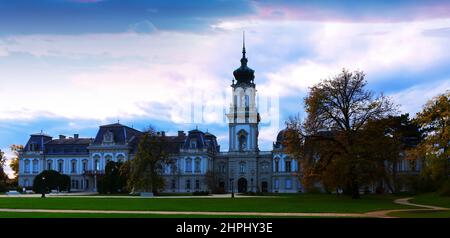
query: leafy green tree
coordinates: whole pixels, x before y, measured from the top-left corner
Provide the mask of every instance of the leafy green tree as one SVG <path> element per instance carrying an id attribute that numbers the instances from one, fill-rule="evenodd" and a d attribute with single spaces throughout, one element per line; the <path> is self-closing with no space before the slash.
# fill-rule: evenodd
<path id="1" fill-rule="evenodd" d="M 152 192 L 156 195 L 160 189 L 164 188 L 164 181 L 162 174 L 164 165 L 169 162 L 168 158 L 169 154 L 169 147 L 165 134 L 157 132 L 150 127 L 143 135 L 140 140 L 135 158 L 132 160 L 130 168 L 130 175 L 128 181 L 128 187 L 134 188 L 131 191 L 141 191 Z"/>

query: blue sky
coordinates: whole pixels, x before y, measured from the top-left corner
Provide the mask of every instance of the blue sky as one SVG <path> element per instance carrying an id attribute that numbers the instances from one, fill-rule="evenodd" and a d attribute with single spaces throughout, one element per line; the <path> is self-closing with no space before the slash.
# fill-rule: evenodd
<path id="1" fill-rule="evenodd" d="M 228 110 L 232 71 L 238 67 L 241 55 L 242 31 L 246 31 L 246 42 L 249 64 L 255 71 L 261 117 L 260 148 L 268 151 L 287 117 L 298 114 L 304 117 L 302 101 L 309 87 L 323 79 L 338 73 L 343 68 L 365 70 L 369 88 L 378 93 L 383 92 L 399 105 L 399 110 L 414 115 L 429 98 L 450 89 L 450 3 L 441 1 L 238 1 L 212 0 L 182 1 L 58 0 L 0 0 L 0 147 L 10 158 L 9 144 L 25 144 L 29 135 L 41 130 L 56 137 L 60 134 L 70 135 L 76 133 L 86 137 L 94 137 L 99 125 L 118 121 L 139 129 L 152 125 L 171 134 L 196 127 L 217 134 L 223 151 L 228 147 L 227 126 L 223 113 Z"/>

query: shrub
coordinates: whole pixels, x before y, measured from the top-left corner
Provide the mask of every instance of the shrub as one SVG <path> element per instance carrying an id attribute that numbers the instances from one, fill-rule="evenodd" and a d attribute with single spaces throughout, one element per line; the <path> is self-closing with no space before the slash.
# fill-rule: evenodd
<path id="1" fill-rule="evenodd" d="M 438 192 L 440 194 L 438 195 L 445 196 L 450 196 L 450 180 L 447 180 L 447 181 L 443 183 Z"/>
<path id="2" fill-rule="evenodd" d="M 45 170 L 35 177 L 34 181 L 33 182 L 33 191 L 37 193 L 41 193 L 44 187 L 43 180 L 42 178 L 45 177 L 45 188 L 46 192 L 52 190 L 65 191 L 69 191 L 70 189 L 70 177 L 67 175 L 63 175 L 56 171 L 52 170 Z"/>

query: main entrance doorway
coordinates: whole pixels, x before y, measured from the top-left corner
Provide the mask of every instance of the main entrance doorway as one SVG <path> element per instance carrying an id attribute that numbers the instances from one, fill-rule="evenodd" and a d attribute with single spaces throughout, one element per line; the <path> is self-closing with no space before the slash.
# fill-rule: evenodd
<path id="1" fill-rule="evenodd" d="M 238 181 L 238 192 L 241 193 L 247 192 L 247 180 L 244 178 L 240 178 Z"/>

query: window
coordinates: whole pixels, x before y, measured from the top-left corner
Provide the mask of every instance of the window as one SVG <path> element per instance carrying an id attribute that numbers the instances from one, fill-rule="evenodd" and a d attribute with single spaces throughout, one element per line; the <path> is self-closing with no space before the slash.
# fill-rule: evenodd
<path id="1" fill-rule="evenodd" d="M 200 168 L 201 164 L 201 160 L 200 159 L 196 159 L 195 162 L 195 172 L 200 172 L 201 169 Z"/>
<path id="2" fill-rule="evenodd" d="M 72 180 L 71 183 L 71 188 L 74 189 L 79 189 L 79 181 L 77 180 Z"/>
<path id="3" fill-rule="evenodd" d="M 240 173 L 245 173 L 246 171 L 246 163 L 245 162 L 241 162 L 239 167 L 240 169 L 239 168 Z"/>
<path id="4" fill-rule="evenodd" d="M 200 181 L 198 180 L 196 180 L 195 185 L 195 189 L 200 189 Z"/>
<path id="5" fill-rule="evenodd" d="M 274 169 L 275 171 L 273 172 L 279 172 L 279 161 L 277 158 L 275 161 Z"/>
<path id="6" fill-rule="evenodd" d="M 186 180 L 186 189 L 190 189 L 191 187 L 190 180 L 188 180 L 190 179 Z"/>
<path id="7" fill-rule="evenodd" d="M 224 174 L 225 172 L 226 174 L 226 166 L 223 162 L 221 165 L 220 163 L 220 172 Z"/>
<path id="8" fill-rule="evenodd" d="M 245 107 L 249 107 L 249 96 L 247 95 L 245 95 Z"/>
<path id="9" fill-rule="evenodd" d="M 72 160 L 71 163 L 71 173 L 76 173 L 76 160 Z"/>
<path id="10" fill-rule="evenodd" d="M 237 106 L 237 95 L 234 95 L 233 102 L 235 103 L 232 105 Z"/>
<path id="11" fill-rule="evenodd" d="M 292 180 L 290 179 L 286 179 L 285 182 L 285 188 L 288 189 L 292 189 Z"/>
<path id="12" fill-rule="evenodd" d="M 191 139 L 190 142 L 190 149 L 196 149 L 197 147 L 197 141 L 195 139 Z"/>
<path id="13" fill-rule="evenodd" d="M 87 160 L 83 160 L 82 164 L 82 168 L 83 172 L 87 171 L 87 165 L 88 161 Z"/>
<path id="14" fill-rule="evenodd" d="M 30 161 L 29 160 L 25 160 L 24 164 L 25 162 L 25 166 L 24 171 L 26 173 L 30 173 Z"/>
<path id="15" fill-rule="evenodd" d="M 94 164 L 94 170 L 98 171 L 99 169 L 100 171 L 100 167 L 99 160 L 98 159 L 95 159 Z"/>
<path id="16" fill-rule="evenodd" d="M 58 162 L 58 171 L 59 173 L 63 173 L 63 162 L 64 161 L 60 160 Z"/>
<path id="17" fill-rule="evenodd" d="M 191 159 L 186 159 L 185 164 L 185 172 L 192 172 L 192 163 Z"/>
<path id="18" fill-rule="evenodd" d="M 34 160 L 33 161 L 33 173 L 38 173 L 39 169 L 38 166 L 39 168 L 39 163 L 37 159 L 36 159 Z"/>
<path id="19" fill-rule="evenodd" d="M 175 189 L 176 187 L 176 182 L 173 178 L 171 181 L 171 189 Z"/>
<path id="20" fill-rule="evenodd" d="M 117 161 L 122 163 L 122 161 L 123 163 L 125 159 L 124 155 L 121 154 L 117 156 Z"/>
<path id="21" fill-rule="evenodd" d="M 88 189 L 89 187 L 89 181 L 87 178 L 85 181 L 85 188 Z"/>
<path id="22" fill-rule="evenodd" d="M 285 161 L 285 171 L 287 172 L 291 172 L 291 161 L 289 160 L 287 161 Z"/>
<path id="23" fill-rule="evenodd" d="M 246 143 L 247 139 L 245 135 L 240 135 L 239 138 L 239 150 L 241 150 L 241 151 L 246 149 Z"/>
<path id="24" fill-rule="evenodd" d="M 109 131 L 105 133 L 103 137 L 103 142 L 105 143 L 109 143 L 113 142 L 113 133 L 110 131 Z"/>
<path id="25" fill-rule="evenodd" d="M 279 181 L 280 180 L 276 179 L 274 181 L 274 187 L 275 189 L 279 189 Z"/>
<path id="26" fill-rule="evenodd" d="M 105 157 L 106 163 L 107 163 L 112 160 L 112 156 L 110 155 L 106 155 Z"/>
<path id="27" fill-rule="evenodd" d="M 49 160 L 47 162 L 47 170 L 52 170 L 52 162 L 53 161 Z"/>

